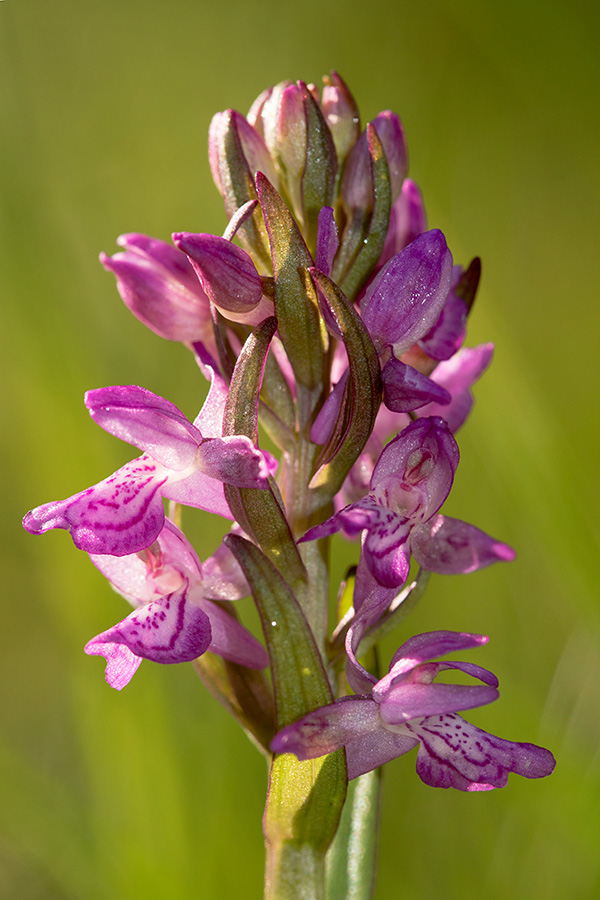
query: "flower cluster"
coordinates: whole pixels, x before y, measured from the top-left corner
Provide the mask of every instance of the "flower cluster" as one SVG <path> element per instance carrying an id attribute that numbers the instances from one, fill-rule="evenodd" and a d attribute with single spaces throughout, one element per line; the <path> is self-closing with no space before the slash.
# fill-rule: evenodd
<path id="1" fill-rule="evenodd" d="M 246 117 L 231 109 L 215 115 L 209 130 L 209 163 L 229 221 L 223 235 L 175 232 L 172 244 L 139 233 L 119 237 L 120 253 L 100 256 L 130 311 L 159 337 L 183 343 L 210 386 L 206 402 L 192 422 L 171 402 L 139 386 L 109 386 L 88 392 L 84 403 L 98 425 L 143 453 L 101 482 L 64 500 L 47 503 L 26 514 L 23 526 L 34 534 L 61 527 L 135 609 L 124 620 L 88 641 L 86 653 L 105 657 L 107 683 L 121 690 L 145 658 L 162 664 L 194 661 L 205 682 L 274 758 L 291 753 L 300 761 L 332 754 L 353 779 L 418 746 L 417 772 L 427 784 L 470 791 L 505 786 L 510 771 L 532 778 L 548 775 L 555 765 L 551 753 L 537 746 L 498 739 L 466 723 L 457 713 L 497 699 L 497 680 L 490 672 L 470 663 L 432 661 L 450 652 L 475 648 L 488 639 L 477 635 L 439 631 L 407 639 L 397 651 L 384 678 L 358 661 L 410 595 L 409 570 L 423 581 L 426 573 L 465 574 L 514 556 L 512 549 L 474 526 L 439 512 L 450 492 L 460 456 L 455 436 L 473 406 L 472 387 L 491 362 L 493 345 L 463 346 L 481 272 L 478 258 L 465 267 L 455 264 L 442 231 L 428 228 L 421 191 L 407 176 L 409 156 L 399 116 L 384 110 L 362 129 L 356 102 L 340 75 L 332 72 L 322 87 L 285 81 L 261 94 Z M 337 619 L 329 633 L 327 545 L 333 534 L 361 539 L 353 598 L 338 606 Z M 199 508 L 233 521 L 232 530 L 212 556 L 202 563 L 179 526 L 183 506 Z M 261 619 L 267 649 L 242 625 L 232 602 L 252 594 Z M 479 686 L 435 684 L 437 673 L 451 668 L 476 678 Z M 275 456 L 259 447 L 259 424 L 277 450 Z"/>

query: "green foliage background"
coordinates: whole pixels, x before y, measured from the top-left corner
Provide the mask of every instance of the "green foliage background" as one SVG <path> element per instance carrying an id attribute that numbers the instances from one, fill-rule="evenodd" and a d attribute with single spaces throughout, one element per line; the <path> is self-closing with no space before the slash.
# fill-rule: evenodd
<path id="1" fill-rule="evenodd" d="M 286 77 L 317 81 L 333 66 L 347 79 L 367 119 L 386 107 L 401 113 L 411 147 L 411 174 L 424 189 L 430 224 L 444 230 L 457 261 L 483 256 L 483 286 L 471 320 L 469 342 L 496 341 L 496 362 L 478 387 L 475 413 L 458 437 L 463 457 L 447 512 L 476 523 L 519 549 L 518 561 L 466 577 L 433 578 L 428 595 L 394 643 L 417 631 L 441 628 L 486 632 L 492 641 L 475 659 L 500 675 L 502 699 L 469 718 L 503 737 L 548 745 L 559 759 L 555 776 L 537 783 L 513 778 L 503 792 L 465 795 L 428 789 L 414 775 L 414 758 L 403 758 L 387 768 L 378 898 L 588 900 L 599 896 L 599 747 L 598 472 L 598 8 L 584 0 L 431 0 L 427 3 L 308 0 L 302 5 L 265 2 L 6 0 L 0 3 L 1 205 L 3 492 L 0 760 L 0 896 L 9 900 L 222 900 L 261 897 L 263 855 L 260 822 L 266 779 L 262 759 L 196 680 L 191 668 L 145 665 L 121 695 L 104 684 L 101 661 L 83 656 L 84 642 L 125 615 L 126 607 L 63 532 L 32 538 L 19 529 L 22 513 L 41 502 L 69 495 L 101 479 L 133 454 L 91 422 L 81 402 L 85 388 L 136 382 L 164 395 L 193 417 L 205 391 L 187 351 L 154 337 L 130 316 L 96 258 L 122 232 L 138 230 L 166 239 L 175 230 L 221 232 L 225 218 L 206 163 L 206 131 L 213 112 L 231 105 L 245 111 L 261 89 Z M 216 546 L 220 525 L 189 511 L 205 555 Z"/>

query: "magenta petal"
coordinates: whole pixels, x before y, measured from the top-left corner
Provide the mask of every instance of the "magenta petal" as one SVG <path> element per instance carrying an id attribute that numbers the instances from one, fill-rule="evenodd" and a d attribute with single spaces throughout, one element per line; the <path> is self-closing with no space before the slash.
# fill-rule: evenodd
<path id="1" fill-rule="evenodd" d="M 173 341 L 186 341 L 211 340 L 212 326 L 209 301 L 185 255 L 166 243 L 140 234 L 126 234 L 117 239 L 117 243 L 124 247 L 125 251 L 109 257 L 105 254 L 100 254 L 100 260 L 104 268 L 116 275 L 119 293 L 127 306 L 136 317 L 159 336 Z"/>
<path id="2" fill-rule="evenodd" d="M 332 433 L 340 412 L 349 370 L 346 369 L 327 397 L 313 424 L 311 431 L 311 442 L 318 444 L 325 444 Z"/>
<path id="3" fill-rule="evenodd" d="M 85 396 L 85 402 L 94 421 L 111 434 L 145 451 L 155 460 L 168 468 L 176 470 L 184 469 L 192 463 L 202 436 L 177 407 L 169 401 L 142 387 L 130 385 L 108 387 L 88 391 Z"/>
<path id="4" fill-rule="evenodd" d="M 69 531 L 76 546 L 91 554 L 110 554 L 121 557 L 149 547 L 157 537 L 163 527 L 164 511 L 160 490 L 166 481 L 168 473 L 147 457 L 143 456 L 128 463 L 108 478 L 96 485 L 65 500 L 45 504 L 29 512 L 23 520 L 24 527 L 32 533 L 43 533 L 53 528 L 62 528 Z"/>
<path id="5" fill-rule="evenodd" d="M 395 685 L 385 694 L 380 703 L 380 711 L 382 719 L 385 723 L 394 725 L 403 724 L 408 720 L 458 711 L 481 706 L 492 702 L 498 698 L 498 690 L 489 686 L 473 686 L 442 684 L 405 683 Z"/>
<path id="6" fill-rule="evenodd" d="M 246 252 L 226 239 L 210 234 L 196 234 L 184 232 L 173 234 L 173 240 L 177 247 L 187 254 L 207 295 L 213 303 L 227 315 L 227 312 L 248 312 L 255 308 L 261 299 L 262 293 L 261 279 L 251 258 Z"/>
<path id="7" fill-rule="evenodd" d="M 398 115 L 389 110 L 385 110 L 377 115 L 372 123 L 382 143 L 389 169 L 392 198 L 392 203 L 398 198 L 401 192 L 402 184 L 408 169 L 408 152 L 404 130 Z"/>
<path id="8" fill-rule="evenodd" d="M 411 670 L 417 665 L 447 654 L 478 647 L 488 643 L 489 637 L 477 634 L 442 631 L 423 633 L 410 638 L 400 646 L 392 658 L 389 674 L 379 683 L 384 690 L 391 679 Z"/>
<path id="9" fill-rule="evenodd" d="M 410 537 L 411 548 L 416 560 L 423 568 L 442 574 L 456 574 L 472 572 L 499 561 L 512 561 L 515 557 L 515 551 L 507 545 L 496 540 L 474 526 L 453 518 L 438 515 L 429 521 L 414 528 Z"/>
<path id="10" fill-rule="evenodd" d="M 183 585 L 179 590 L 140 607 L 115 626 L 92 639 L 86 647 L 86 653 L 89 647 L 104 644 L 124 644 L 134 655 L 164 664 L 171 664 L 194 660 L 207 650 L 211 640 L 211 630 L 209 620 L 205 612 L 196 604 L 187 599 L 187 585 Z"/>
<path id="11" fill-rule="evenodd" d="M 114 643 L 97 643 L 94 638 L 85 647 L 85 652 L 89 655 L 99 655 L 104 656 L 106 660 L 105 679 L 110 686 L 117 690 L 121 690 L 129 683 L 142 661 L 141 657 L 131 652 L 126 645 Z"/>
<path id="12" fill-rule="evenodd" d="M 370 486 L 375 493 L 390 491 L 394 484 L 405 492 L 413 487 L 415 495 L 420 497 L 420 510 L 414 512 L 415 520 L 426 520 L 438 510 L 450 492 L 459 458 L 458 446 L 446 423 L 439 416 L 415 420 L 386 446 L 375 466 Z"/>
<path id="13" fill-rule="evenodd" d="M 360 642 L 365 631 L 365 623 L 360 621 L 360 617 L 356 617 L 350 626 L 346 638 L 345 645 L 347 657 L 346 664 L 346 675 L 348 683 L 352 690 L 358 694 L 370 694 L 373 690 L 376 683 L 376 678 L 363 667 L 358 660 L 356 655 Z"/>
<path id="14" fill-rule="evenodd" d="M 191 265 L 184 254 L 168 243 L 141 233 L 126 233 L 118 237 L 116 243 L 131 255 L 132 259 L 136 258 L 140 260 L 145 258 L 163 270 L 163 275 L 168 274 L 179 287 L 184 286 L 189 290 L 201 295 L 202 293 L 196 276 Z M 115 260 L 114 256 L 108 259 L 109 263 Z"/>
<path id="15" fill-rule="evenodd" d="M 299 539 L 299 543 L 304 541 L 320 539 L 333 534 L 343 529 L 348 535 L 355 536 L 369 526 L 378 522 L 382 515 L 382 507 L 368 497 L 345 507 L 326 521 L 312 528 L 303 536 Z"/>
<path id="16" fill-rule="evenodd" d="M 546 749 L 527 743 L 515 743 L 495 737 L 468 723 L 454 713 L 425 719 L 420 723 L 406 726 L 420 739 L 421 743 L 417 759 L 417 774 L 428 785 L 445 788 L 451 787 L 466 791 L 486 790 L 506 786 L 510 771 L 529 778 L 544 777 L 552 773 L 556 764 L 553 755 Z"/>
<path id="17" fill-rule="evenodd" d="M 434 360 L 447 360 L 459 350 L 465 338 L 468 310 L 464 301 L 454 294 L 450 293 L 437 321 L 427 334 L 421 339 L 420 344 L 425 353 Z"/>
<path id="18" fill-rule="evenodd" d="M 445 405 L 449 403 L 451 398 L 449 393 L 437 383 L 410 366 L 393 357 L 384 366 L 381 374 L 383 386 L 383 396 L 385 404 L 390 410 L 396 413 L 408 412 L 419 408 L 427 404 L 434 403 L 438 405 Z"/>
<path id="19" fill-rule="evenodd" d="M 334 703 L 316 710 L 278 732 L 271 744 L 271 749 L 276 753 L 292 752 L 301 760 L 317 758 L 338 749 L 352 739 L 365 735 L 375 729 L 381 729 L 378 706 L 370 697 L 354 696 L 341 698 Z"/>
<path id="20" fill-rule="evenodd" d="M 379 263 L 380 268 L 413 241 L 420 234 L 427 230 L 427 222 L 423 200 L 420 190 L 414 181 L 405 177 L 400 195 L 392 206 L 387 234 Z"/>
<path id="21" fill-rule="evenodd" d="M 370 527 L 363 545 L 363 555 L 365 563 L 380 584 L 386 588 L 395 588 L 401 586 L 406 580 L 410 566 L 410 550 L 407 542 L 410 531 L 410 526 L 405 519 L 380 506 L 381 513 L 379 521 L 375 527 Z"/>

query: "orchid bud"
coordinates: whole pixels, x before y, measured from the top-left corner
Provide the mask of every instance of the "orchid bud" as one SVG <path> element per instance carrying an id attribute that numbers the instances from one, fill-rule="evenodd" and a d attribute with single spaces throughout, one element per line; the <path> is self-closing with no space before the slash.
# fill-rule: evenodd
<path id="1" fill-rule="evenodd" d="M 212 341 L 212 325 L 209 300 L 188 260 L 183 253 L 164 242 L 138 233 L 121 235 L 116 241 L 125 250 L 110 257 L 101 252 L 100 260 L 105 269 L 116 276 L 118 290 L 125 304 L 137 318 L 158 335 L 169 340 L 190 342 L 201 341 L 210 345 Z"/>
<path id="2" fill-rule="evenodd" d="M 252 104 L 246 116 L 247 120 L 264 139 L 264 134 L 262 126 L 262 118 L 263 110 L 267 101 L 270 97 L 274 89 L 270 87 L 261 92 Z"/>
<path id="3" fill-rule="evenodd" d="M 209 128 L 209 158 L 211 170 L 216 186 L 224 196 L 226 207 L 234 199 L 227 194 L 229 184 L 233 177 L 232 162 L 227 153 L 226 138 L 231 129 L 239 142 L 239 148 L 249 171 L 253 177 L 257 170 L 262 172 L 277 185 L 277 177 L 271 156 L 262 137 L 238 111 L 231 110 L 215 114 Z M 242 160 L 233 160 L 234 163 L 242 164 Z M 240 204 L 235 202 L 233 212 Z"/>
<path id="4" fill-rule="evenodd" d="M 354 211 L 372 208 L 373 199 L 367 134 L 366 129 L 354 145 L 349 155 L 342 179 L 341 192 L 343 203 L 347 210 Z M 389 169 L 393 203 L 400 194 L 402 184 L 408 168 L 408 156 L 405 136 L 399 117 L 390 111 L 384 111 L 375 118 L 372 123 L 382 144 Z"/>
<path id="5" fill-rule="evenodd" d="M 288 80 L 281 82 L 265 91 L 255 100 L 249 112 L 247 119 L 263 139 L 270 154 L 275 160 L 277 149 L 277 126 L 280 102 L 283 91 L 293 83 Z"/>
<path id="6" fill-rule="evenodd" d="M 298 85 L 289 83 L 281 92 L 275 132 L 276 143 L 274 153 L 282 178 L 286 182 L 287 193 L 297 217 L 302 218 L 301 179 L 305 168 L 307 147 L 307 126 L 303 95 Z"/>
<path id="7" fill-rule="evenodd" d="M 321 106 L 325 120 L 332 135 L 340 167 L 360 135 L 360 119 L 357 104 L 346 84 L 337 72 L 332 71 L 329 76 L 323 76 L 324 85 L 322 93 Z"/>
<path id="8" fill-rule="evenodd" d="M 257 199 L 254 177 L 257 171 L 266 170 L 277 181 L 275 170 L 263 140 L 242 115 L 231 109 L 214 116 L 209 129 L 209 160 L 214 181 L 223 197 L 227 215 L 232 218 L 242 206 Z M 254 254 L 268 268 L 270 264 L 269 244 L 263 220 L 258 207 L 252 216 L 248 218 L 240 228 L 237 236 L 248 251 Z"/>

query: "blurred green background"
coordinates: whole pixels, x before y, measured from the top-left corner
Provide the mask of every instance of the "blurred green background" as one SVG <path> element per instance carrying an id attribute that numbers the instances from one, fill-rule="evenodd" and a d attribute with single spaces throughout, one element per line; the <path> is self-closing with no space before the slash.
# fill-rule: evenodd
<path id="1" fill-rule="evenodd" d="M 129 315 L 96 257 L 122 232 L 138 230 L 166 239 L 175 230 L 222 232 L 225 217 L 206 162 L 206 132 L 212 113 L 232 105 L 244 112 L 261 89 L 286 77 L 317 81 L 333 66 L 347 79 L 367 119 L 386 107 L 401 113 L 411 149 L 411 174 L 424 190 L 430 225 L 443 228 L 457 261 L 483 256 L 483 286 L 470 323 L 469 344 L 495 340 L 497 359 L 477 389 L 476 411 L 458 437 L 463 457 L 447 511 L 475 523 L 518 548 L 518 561 L 466 577 L 434 578 L 425 601 L 387 652 L 409 633 L 440 628 L 486 632 L 492 641 L 474 660 L 498 673 L 503 696 L 495 705 L 468 717 L 502 737 L 548 745 L 559 759 L 555 775 L 535 783 L 513 777 L 503 791 L 471 795 L 427 789 L 414 774 L 414 757 L 387 767 L 378 900 L 476 897 L 587 900 L 600 896 L 599 746 L 598 427 L 598 6 L 571 0 L 430 0 L 428 4 L 314 0 L 298 5 L 264 2 L 5 0 L 0 5 L 2 363 L 5 369 L 2 393 L 4 495 L 0 747 L 0 897 L 10 900 L 222 900 L 261 897 L 263 854 L 260 821 L 266 781 L 263 761 L 224 711 L 204 693 L 191 668 L 145 665 L 121 695 L 106 687 L 101 661 L 82 654 L 84 642 L 125 615 L 127 607 L 62 531 L 35 539 L 19 528 L 23 513 L 40 502 L 69 495 L 100 480 L 133 454 L 91 422 L 81 401 L 85 388 L 137 382 L 169 398 L 193 418 L 205 390 L 187 351 L 153 336 Z M 190 511 L 184 522 L 202 536 L 204 554 L 217 544 L 214 522 Z"/>

